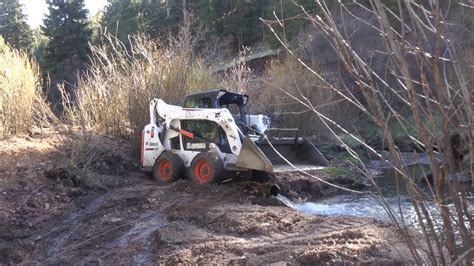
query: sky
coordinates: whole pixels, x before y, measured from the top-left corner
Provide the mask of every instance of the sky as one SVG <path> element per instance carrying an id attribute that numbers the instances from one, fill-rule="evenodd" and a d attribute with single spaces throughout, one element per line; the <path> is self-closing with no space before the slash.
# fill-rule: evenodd
<path id="1" fill-rule="evenodd" d="M 35 28 L 42 24 L 44 14 L 48 12 L 47 5 L 45 0 L 20 0 L 20 3 L 23 5 L 24 11 L 28 18 L 27 22 L 31 26 L 29 27 Z M 89 12 L 89 16 L 93 16 L 101 9 L 107 4 L 107 0 L 85 0 L 85 5 Z"/>

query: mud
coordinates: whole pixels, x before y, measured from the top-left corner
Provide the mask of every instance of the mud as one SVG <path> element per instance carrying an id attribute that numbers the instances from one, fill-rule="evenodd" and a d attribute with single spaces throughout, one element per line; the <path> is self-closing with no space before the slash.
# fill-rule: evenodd
<path id="1" fill-rule="evenodd" d="M 92 164 L 76 165 L 75 172 L 82 181 L 84 174 L 97 179 L 86 186 L 62 182 L 68 178 L 48 177 L 54 169 L 70 165 L 63 162 L 75 147 L 66 147 L 71 143 L 62 139 L 75 137 L 52 134 L 42 140 L 17 137 L 7 141 L 0 141 L 0 147 L 4 157 L 0 162 L 6 162 L 0 172 L 0 264 L 130 264 L 137 265 L 165 263 L 269 264 L 364 263 L 406 263 L 407 251 L 392 225 L 364 218 L 307 215 L 284 206 L 275 197 L 266 197 L 259 186 L 246 182 L 228 182 L 220 184 L 198 186 L 184 179 L 167 186 L 158 186 L 144 173 L 136 170 L 131 159 L 124 155 L 129 148 L 122 140 L 100 137 L 96 137 L 87 143 L 102 152 Z M 295 175 L 286 174 L 278 177 L 285 193 L 294 199 L 313 197 L 330 193 L 316 181 Z M 340 181 L 350 187 L 352 183 L 346 181 Z M 12 153 L 16 159 L 11 163 Z"/>
<path id="2" fill-rule="evenodd" d="M 366 186 L 361 180 L 361 176 L 356 175 L 352 176 L 347 176 L 343 175 L 337 176 L 330 176 L 324 173 L 324 171 L 311 171 L 306 174 L 297 172 L 277 173 L 272 180 L 272 182 L 276 183 L 281 189 L 280 193 L 293 200 L 300 201 L 313 201 L 323 197 L 334 195 L 341 193 L 341 190 L 335 187 L 319 181 L 313 176 L 326 180 L 333 184 L 355 190 L 363 190 Z"/>

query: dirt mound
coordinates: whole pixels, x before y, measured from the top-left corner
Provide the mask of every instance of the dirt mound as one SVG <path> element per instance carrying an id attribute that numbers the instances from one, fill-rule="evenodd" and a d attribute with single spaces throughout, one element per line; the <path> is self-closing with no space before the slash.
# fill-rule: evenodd
<path id="1" fill-rule="evenodd" d="M 280 193 L 291 199 L 299 201 L 313 201 L 325 196 L 334 195 L 341 193 L 341 190 L 335 187 L 322 182 L 311 176 L 297 172 L 279 173 L 272 181 L 276 183 L 281 189 Z M 335 185 L 357 190 L 362 190 L 366 186 L 362 183 L 359 175 L 336 175 L 332 176 L 327 174 L 321 170 L 308 172 L 310 174 Z"/>

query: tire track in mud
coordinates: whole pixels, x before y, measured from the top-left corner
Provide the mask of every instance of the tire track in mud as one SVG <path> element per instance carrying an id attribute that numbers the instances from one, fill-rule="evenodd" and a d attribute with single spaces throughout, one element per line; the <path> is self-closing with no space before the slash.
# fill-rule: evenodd
<path id="1" fill-rule="evenodd" d="M 44 229 L 35 239 L 44 248 L 38 255 L 44 258 L 41 263 L 63 263 L 68 262 L 73 258 L 74 263 L 98 263 L 114 261 L 123 262 L 120 258 L 125 256 L 130 259 L 129 263 L 136 265 L 148 264 L 153 260 L 154 234 L 164 227 L 168 225 L 168 220 L 164 210 L 188 198 L 188 195 L 179 195 L 178 200 L 172 198 L 169 203 L 160 202 L 160 196 L 170 189 L 162 189 L 154 184 L 112 190 L 94 198 L 88 202 L 82 201 L 84 207 L 62 217 L 59 217 L 60 221 L 53 224 Z"/>
<path id="2" fill-rule="evenodd" d="M 253 238 L 239 237 L 231 237 L 225 241 L 224 248 L 229 249 L 236 249 L 237 246 L 240 251 L 244 250 L 248 253 L 258 253 L 263 251 L 256 252 L 256 250 L 265 250 L 266 253 L 270 253 L 274 250 L 280 252 L 294 250 L 300 247 L 304 247 L 322 245 L 341 245 L 348 244 L 367 245 L 378 244 L 379 242 L 372 238 L 370 234 L 365 234 L 361 232 L 365 229 L 373 227 L 361 221 L 355 222 L 347 222 L 339 226 L 330 226 L 326 225 L 313 227 L 301 232 L 263 236 Z M 189 239 L 187 245 L 200 245 L 204 243 L 208 245 L 218 244 L 222 244 L 223 240 L 220 236 L 214 236 L 214 239 Z"/>
<path id="3" fill-rule="evenodd" d="M 65 242 L 71 239 L 72 236 L 79 230 L 80 226 L 84 221 L 87 217 L 95 213 L 104 201 L 110 197 L 110 194 L 105 194 L 98 197 L 91 202 L 88 206 L 81 210 L 72 213 L 68 215 L 64 218 L 60 220 L 57 224 L 54 224 L 48 228 L 46 233 L 41 235 L 35 239 L 36 241 L 47 238 L 51 240 L 48 241 L 54 241 L 51 243 L 51 247 L 46 250 L 46 258 L 53 258 L 61 252 L 61 248 L 65 246 Z"/>
<path id="4" fill-rule="evenodd" d="M 93 252 L 82 260 L 84 264 L 97 261 L 99 257 L 105 257 L 118 255 L 121 256 L 128 255 L 134 260 L 130 261 L 135 265 L 145 265 L 153 261 L 152 244 L 154 242 L 153 235 L 162 228 L 168 224 L 166 217 L 159 211 L 152 211 L 146 213 L 134 222 L 131 224 L 131 228 L 121 232 L 122 234 L 116 237 L 116 240 L 112 240 L 104 246 L 98 251 Z M 131 251 L 132 251 L 132 254 L 126 254 Z"/>
<path id="5" fill-rule="evenodd" d="M 164 263 L 210 263 L 217 261 L 231 263 L 269 263 L 277 261 L 295 261 L 306 252 L 310 252 L 314 258 L 318 258 L 321 250 L 336 257 L 341 247 L 352 254 L 348 258 L 354 262 L 360 262 L 356 255 L 372 246 L 380 243 L 371 233 L 373 224 L 368 220 L 309 216 L 284 207 L 256 205 L 252 204 L 251 197 L 239 191 L 239 187 L 229 186 L 214 186 L 198 187 L 188 182 L 182 182 L 165 187 L 143 184 L 109 191 L 78 201 L 85 207 L 76 209 L 71 213 L 56 218 L 57 222 L 51 223 L 36 235 L 37 248 L 32 257 L 42 264 L 117 264 L 148 265 L 158 261 Z"/>
<path id="6" fill-rule="evenodd" d="M 140 239 L 149 237 L 154 231 L 159 229 L 164 223 L 164 216 L 156 211 L 149 211 L 144 213 L 137 219 L 132 219 L 138 214 L 143 213 L 140 209 L 136 213 L 130 212 L 123 214 L 125 206 L 129 200 L 131 205 L 140 205 L 156 187 L 145 186 L 145 187 L 130 189 L 118 189 L 107 192 L 94 198 L 90 202 L 82 201 L 84 207 L 62 217 L 57 217 L 58 222 L 53 223 L 46 228 L 33 239 L 46 248 L 39 255 L 44 258 L 44 262 L 50 263 L 59 262 L 70 256 L 69 254 L 81 253 L 84 249 L 88 250 L 92 244 L 98 243 L 106 245 L 101 245 L 100 250 L 91 249 L 91 253 L 101 256 L 113 247 L 123 247 L 126 242 L 132 240 L 136 242 L 137 237 Z M 120 215 L 119 220 L 126 221 L 120 225 L 114 226 L 116 222 L 102 221 L 110 216 Z M 114 238 L 122 239 L 122 245 L 115 245 Z M 140 246 L 144 246 L 146 242 L 142 242 Z"/>
<path id="7" fill-rule="evenodd" d="M 375 251 L 367 248 L 378 238 L 370 234 L 391 233 L 389 229 L 363 218 L 310 216 L 284 207 L 277 202 L 263 197 L 263 187 L 254 187 L 255 184 L 229 182 L 224 184 L 197 185 L 185 180 L 178 181 L 161 188 L 145 174 L 137 172 L 130 167 L 125 167 L 124 173 L 108 175 L 117 164 L 113 163 L 103 169 L 99 167 L 92 175 L 106 185 L 111 190 L 98 192 L 86 189 L 70 191 L 66 186 L 53 185 L 38 178 L 43 172 L 31 176 L 33 182 L 25 188 L 18 188 L 26 197 L 37 188 L 35 184 L 46 185 L 48 195 L 29 200 L 34 206 L 19 213 L 8 221 L 17 237 L 13 240 L 5 239 L 6 245 L 0 247 L 0 264 L 24 263 L 33 265 L 52 264 L 56 265 L 69 264 L 79 265 L 90 264 L 108 265 L 188 264 L 266 264 L 284 262 L 288 264 L 319 264 L 337 262 L 344 256 L 343 261 L 355 263 L 372 262 L 388 254 L 386 244 L 379 245 Z M 292 195 L 302 198 L 311 196 L 318 197 L 330 193 L 313 181 L 287 174 L 283 183 L 291 188 Z M 99 138 L 94 143 L 101 149 L 110 153 L 111 140 Z M 4 197 L 13 206 L 24 199 L 17 195 Z M 122 157 L 128 147 L 121 146 L 112 153 Z M 398 262 L 400 258 L 391 256 L 392 262 Z M 117 165 L 127 166 L 125 160 Z M 342 255 L 341 249 L 348 255 Z M 46 203 L 49 207 L 42 207 Z"/>
<path id="8" fill-rule="evenodd" d="M 375 229 L 369 220 L 338 217 L 318 217 L 294 213 L 291 209 L 281 208 L 265 208 L 269 217 L 277 217 L 273 220 L 262 220 L 260 214 L 263 208 L 250 205 L 229 205 L 208 208 L 208 214 L 196 221 L 186 224 L 186 221 L 193 221 L 192 213 L 178 220 L 180 224 L 181 234 L 185 236 L 185 243 L 179 234 L 168 245 L 181 245 L 182 249 L 174 249 L 166 257 L 166 263 L 195 263 L 199 264 L 213 263 L 208 258 L 210 250 L 218 261 L 222 260 L 245 264 L 260 261 L 269 263 L 280 257 L 284 262 L 291 256 L 296 256 L 309 250 L 327 250 L 336 257 L 340 249 L 344 248 L 345 252 L 364 252 L 381 243 L 371 232 Z M 247 229 L 256 226 L 262 226 L 268 223 L 272 224 L 268 228 L 253 232 Z M 286 225 L 289 220 L 295 228 L 289 231 L 280 229 L 282 224 Z M 294 220 L 287 219 L 288 215 L 300 216 Z M 223 230 L 220 226 L 231 226 L 228 230 Z M 352 255 L 352 260 L 357 261 L 357 255 Z M 173 235 L 174 231 L 170 233 L 165 230 L 164 234 Z M 211 222 L 207 224 L 203 224 L 202 220 Z M 216 223 L 221 224 L 217 227 L 211 225 Z M 304 223 L 294 222 L 301 219 Z M 232 225 L 236 225 L 237 229 L 232 229 Z M 250 219 L 245 215 L 240 214 L 250 214 Z"/>

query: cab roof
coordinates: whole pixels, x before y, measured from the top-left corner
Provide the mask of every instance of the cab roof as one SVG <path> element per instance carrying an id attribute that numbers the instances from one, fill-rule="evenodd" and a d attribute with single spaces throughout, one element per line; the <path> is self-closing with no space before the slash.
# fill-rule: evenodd
<path id="1" fill-rule="evenodd" d="M 184 99 L 183 106 L 189 99 L 204 98 L 211 98 L 212 102 L 214 103 L 218 102 L 215 100 L 218 100 L 220 105 L 223 105 L 235 103 L 246 105 L 248 100 L 248 95 L 245 95 L 232 92 L 229 92 L 223 89 L 215 89 L 213 90 L 212 90 L 201 92 L 191 94 L 187 95 Z M 216 107 L 220 107 L 218 106 L 213 106 Z"/>

